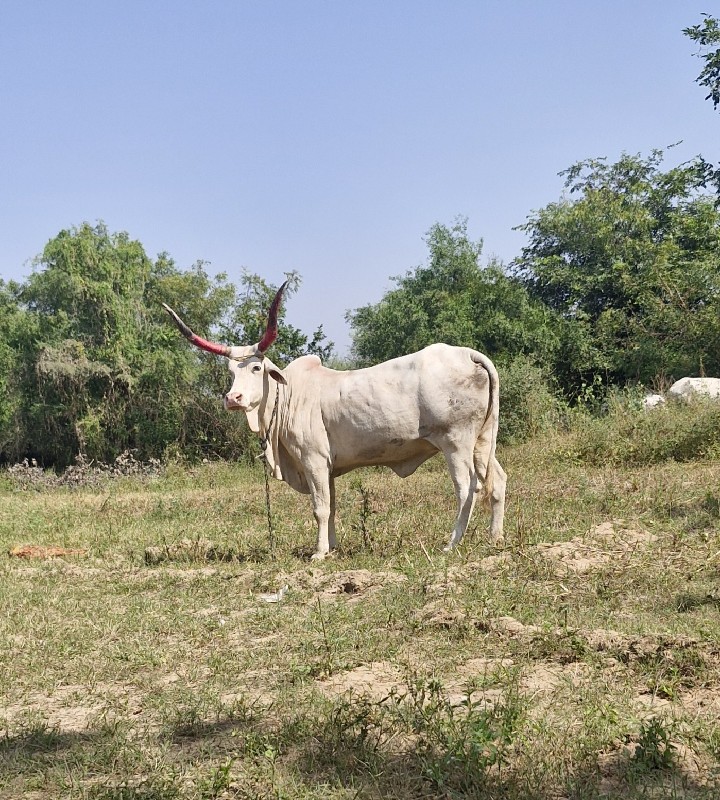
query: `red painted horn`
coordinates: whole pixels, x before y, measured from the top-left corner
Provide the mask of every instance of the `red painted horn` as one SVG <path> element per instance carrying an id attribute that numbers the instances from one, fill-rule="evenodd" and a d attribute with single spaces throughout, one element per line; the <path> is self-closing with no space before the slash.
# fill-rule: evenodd
<path id="1" fill-rule="evenodd" d="M 284 291 L 288 285 L 288 281 L 285 281 L 278 290 L 273 300 L 268 313 L 268 320 L 265 332 L 261 340 L 257 346 L 257 349 L 260 354 L 264 354 L 270 347 L 276 339 L 278 333 L 277 322 L 278 312 Z"/>
<path id="2" fill-rule="evenodd" d="M 230 354 L 230 347 L 226 345 L 215 343 L 204 339 L 195 334 L 184 322 L 171 307 L 164 303 L 161 303 L 171 317 L 182 334 L 194 345 L 206 351 L 219 355 L 228 357 Z"/>
<path id="3" fill-rule="evenodd" d="M 182 334 L 186 338 L 194 345 L 208 352 L 227 357 L 231 357 L 233 347 L 226 345 L 212 342 L 201 337 L 194 333 L 172 308 L 163 302 L 162 305 L 168 313 Z M 278 332 L 277 323 L 278 312 L 284 291 L 288 284 L 286 280 L 277 292 L 270 306 L 266 328 L 261 340 L 256 346 L 256 350 L 259 355 L 263 355 L 275 341 Z"/>

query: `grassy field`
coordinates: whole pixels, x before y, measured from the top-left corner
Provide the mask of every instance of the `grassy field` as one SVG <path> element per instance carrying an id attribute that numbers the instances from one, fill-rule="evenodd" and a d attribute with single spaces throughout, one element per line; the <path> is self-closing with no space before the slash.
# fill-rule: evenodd
<path id="1" fill-rule="evenodd" d="M 340 554 L 321 564 L 309 562 L 315 535 L 309 500 L 276 481 L 271 484 L 275 534 L 268 536 L 262 469 L 209 463 L 197 468 L 168 467 L 158 476 L 106 480 L 95 486 L 57 487 L 0 480 L 0 798 L 153 798 L 285 798 L 289 800 L 349 800 L 353 798 L 718 798 L 720 790 L 720 460 L 633 467 L 589 466 L 558 436 L 502 450 L 499 455 L 509 474 L 506 547 L 498 551 L 485 544 L 487 516 L 479 511 L 459 552 L 443 555 L 455 509 L 444 464 L 436 459 L 405 482 L 380 469 L 358 472 L 339 480 Z M 86 550 L 60 558 L 21 558 L 8 553 L 21 543 Z"/>

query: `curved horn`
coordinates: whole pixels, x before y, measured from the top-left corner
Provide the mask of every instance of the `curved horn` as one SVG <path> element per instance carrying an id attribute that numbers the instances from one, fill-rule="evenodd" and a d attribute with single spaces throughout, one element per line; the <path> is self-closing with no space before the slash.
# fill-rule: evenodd
<path id="1" fill-rule="evenodd" d="M 264 354 L 274 342 L 278 334 L 277 322 L 278 312 L 283 293 L 287 286 L 289 281 L 285 281 L 277 292 L 273 300 L 268 313 L 268 320 L 265 332 L 261 340 L 256 347 L 259 354 Z"/>
<path id="2" fill-rule="evenodd" d="M 194 345 L 203 350 L 219 355 L 229 357 L 231 348 L 229 346 L 208 341 L 195 334 L 183 321 L 171 307 L 164 303 L 161 304 L 171 317 L 182 334 Z"/>

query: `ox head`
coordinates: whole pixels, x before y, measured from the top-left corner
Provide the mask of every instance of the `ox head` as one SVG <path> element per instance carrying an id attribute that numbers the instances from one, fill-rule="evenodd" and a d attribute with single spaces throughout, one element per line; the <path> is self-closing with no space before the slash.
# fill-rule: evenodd
<path id="1" fill-rule="evenodd" d="M 269 309 L 266 329 L 259 343 L 246 346 L 232 346 L 211 342 L 195 334 L 183 321 L 174 310 L 164 303 L 162 304 L 182 334 L 195 346 L 208 352 L 229 358 L 229 369 L 233 377 L 233 383 L 224 398 L 224 405 L 227 411 L 242 411 L 249 412 L 257 408 L 267 391 L 266 375 L 269 375 L 279 382 L 285 384 L 286 380 L 281 371 L 264 356 L 277 337 L 277 320 L 280 303 L 288 282 L 286 281 L 277 292 Z"/>

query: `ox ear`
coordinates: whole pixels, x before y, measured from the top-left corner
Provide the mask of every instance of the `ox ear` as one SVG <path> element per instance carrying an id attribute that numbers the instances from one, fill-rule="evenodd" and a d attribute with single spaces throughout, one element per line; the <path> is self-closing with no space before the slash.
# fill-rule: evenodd
<path id="1" fill-rule="evenodd" d="M 272 366 L 267 371 L 270 376 L 280 384 L 287 385 L 287 380 L 283 374 L 281 370 L 276 367 Z"/>

